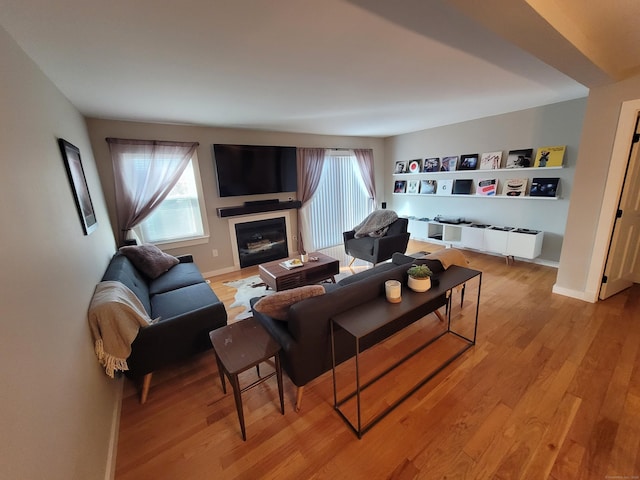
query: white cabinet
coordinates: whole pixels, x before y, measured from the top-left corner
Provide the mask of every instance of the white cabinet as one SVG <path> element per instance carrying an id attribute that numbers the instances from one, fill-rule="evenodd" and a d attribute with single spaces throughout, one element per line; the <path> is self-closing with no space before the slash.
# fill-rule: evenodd
<path id="1" fill-rule="evenodd" d="M 451 247 L 466 248 L 503 255 L 510 257 L 518 257 L 528 259 L 533 259 L 539 256 L 541 252 L 543 239 L 543 232 L 539 231 L 509 227 L 467 224 L 449 224 L 430 221 L 426 225 L 427 241 L 444 244 Z"/>
<path id="2" fill-rule="evenodd" d="M 424 220 L 413 218 L 408 218 L 408 230 L 412 239 L 424 241 L 428 241 L 428 224 L 426 220 Z"/>
<path id="3" fill-rule="evenodd" d="M 511 228 L 505 227 L 496 227 L 494 226 L 486 228 L 484 237 L 485 241 L 485 246 L 484 250 L 489 252 L 496 253 L 503 255 L 507 255 L 508 233 Z"/>
<path id="4" fill-rule="evenodd" d="M 465 248 L 469 248 L 477 250 L 484 251 L 485 249 L 484 232 L 485 228 L 471 227 L 461 227 L 461 246 Z"/>
<path id="5" fill-rule="evenodd" d="M 517 229 L 508 232 L 507 251 L 507 255 L 531 259 L 536 258 L 541 252 L 543 237 L 543 232 L 523 229 Z"/>

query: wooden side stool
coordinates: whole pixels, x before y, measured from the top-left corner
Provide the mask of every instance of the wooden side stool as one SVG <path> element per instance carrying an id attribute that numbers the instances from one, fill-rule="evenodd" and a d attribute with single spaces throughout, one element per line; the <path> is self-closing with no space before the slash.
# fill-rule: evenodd
<path id="1" fill-rule="evenodd" d="M 275 375 L 277 376 L 278 389 L 281 411 L 284 416 L 284 407 L 282 373 L 280 358 L 280 346 L 255 319 L 250 318 L 223 327 L 210 332 L 210 337 L 213 347 L 223 390 L 226 394 L 225 374 L 227 376 L 232 386 L 243 439 L 246 441 L 246 434 L 241 394 L 263 382 Z M 258 373 L 258 380 L 241 389 L 238 378 L 239 374 L 255 366 Z M 258 365 L 272 357 L 275 359 L 275 371 L 261 378 Z"/>

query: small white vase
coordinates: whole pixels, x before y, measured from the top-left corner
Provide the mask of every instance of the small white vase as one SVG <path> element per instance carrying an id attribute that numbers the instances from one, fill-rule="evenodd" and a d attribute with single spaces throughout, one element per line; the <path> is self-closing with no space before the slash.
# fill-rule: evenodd
<path id="1" fill-rule="evenodd" d="M 412 290 L 416 292 L 425 292 L 431 288 L 431 277 L 421 278 L 416 278 L 409 276 L 408 279 L 408 287 Z"/>

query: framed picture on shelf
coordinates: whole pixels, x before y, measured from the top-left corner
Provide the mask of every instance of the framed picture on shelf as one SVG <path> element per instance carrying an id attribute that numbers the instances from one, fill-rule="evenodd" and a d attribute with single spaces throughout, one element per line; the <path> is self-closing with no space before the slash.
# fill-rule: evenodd
<path id="1" fill-rule="evenodd" d="M 527 168 L 532 166 L 532 159 L 533 149 L 530 148 L 526 149 L 510 150 L 507 157 L 506 168 Z"/>
<path id="2" fill-rule="evenodd" d="M 460 161 L 458 166 L 458 170 L 475 170 L 478 164 L 479 156 L 478 154 L 465 154 L 460 157 Z"/>
<path id="3" fill-rule="evenodd" d="M 419 194 L 436 194 L 437 184 L 436 180 L 421 180 L 420 190 Z"/>
<path id="4" fill-rule="evenodd" d="M 530 196 L 535 197 L 557 197 L 560 178 L 533 178 L 531 183 Z"/>
<path id="5" fill-rule="evenodd" d="M 421 159 L 417 159 L 415 160 L 411 160 L 408 164 L 408 173 L 420 173 L 421 171 L 422 165 L 422 161 Z"/>
<path id="6" fill-rule="evenodd" d="M 403 161 L 397 161 L 395 164 L 394 174 L 398 174 L 407 173 L 407 162 Z"/>
<path id="7" fill-rule="evenodd" d="M 80 152 L 77 147 L 63 139 L 59 138 L 58 143 L 64 162 L 76 206 L 80 219 L 84 235 L 88 235 L 96 229 L 98 224 L 92 203 L 81 160 Z"/>
<path id="8" fill-rule="evenodd" d="M 501 167 L 502 155 L 502 150 L 497 152 L 489 152 L 481 154 L 480 165 L 479 169 L 484 170 L 498 169 Z"/>
<path id="9" fill-rule="evenodd" d="M 407 184 L 406 194 L 407 193 L 411 194 L 415 194 L 419 193 L 420 184 L 420 180 L 409 180 Z"/>
<path id="10" fill-rule="evenodd" d="M 406 180 L 396 180 L 394 186 L 394 193 L 405 193 L 407 184 Z"/>
<path id="11" fill-rule="evenodd" d="M 441 171 L 453 171 L 457 170 L 458 156 L 449 156 L 447 157 L 443 157 L 441 164 L 440 172 Z"/>
<path id="12" fill-rule="evenodd" d="M 563 163 L 566 146 L 546 146 L 544 147 L 540 147 L 537 151 L 533 166 L 537 168 L 552 167 L 561 167 Z"/>
<path id="13" fill-rule="evenodd" d="M 502 191 L 502 195 L 515 197 L 520 196 L 526 196 L 526 192 L 528 183 L 528 178 L 513 178 L 505 180 Z"/>

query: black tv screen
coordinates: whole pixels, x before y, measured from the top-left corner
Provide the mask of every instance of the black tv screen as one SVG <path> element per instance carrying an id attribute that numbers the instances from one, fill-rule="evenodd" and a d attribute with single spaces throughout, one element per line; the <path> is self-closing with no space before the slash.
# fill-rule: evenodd
<path id="1" fill-rule="evenodd" d="M 296 147 L 279 146 L 236 145 L 222 144 L 213 144 L 213 155 L 217 176 L 219 197 L 240 196 L 288 192 L 295 192 L 297 188 L 296 155 Z"/>

